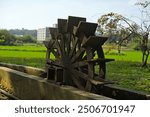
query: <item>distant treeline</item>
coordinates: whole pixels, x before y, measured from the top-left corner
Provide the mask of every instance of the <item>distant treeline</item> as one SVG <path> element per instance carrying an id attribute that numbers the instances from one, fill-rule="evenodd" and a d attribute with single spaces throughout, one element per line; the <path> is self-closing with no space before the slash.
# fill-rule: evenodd
<path id="1" fill-rule="evenodd" d="M 37 30 L 30 30 L 22 28 L 23 29 L 12 29 L 8 31 L 12 34 L 20 36 L 18 35 L 26 36 L 24 35 L 29 35 L 36 39 L 37 37 Z"/>
<path id="2" fill-rule="evenodd" d="M 26 33 L 16 33 L 18 34 L 14 33 L 14 34 L 9 31 L 5 29 L 0 29 L 0 45 L 23 45 L 23 43 L 36 43 L 37 41 L 36 37 L 35 36 L 34 34 L 32 37 L 31 33 L 29 34 L 28 32 L 28 35 L 26 31 Z"/>

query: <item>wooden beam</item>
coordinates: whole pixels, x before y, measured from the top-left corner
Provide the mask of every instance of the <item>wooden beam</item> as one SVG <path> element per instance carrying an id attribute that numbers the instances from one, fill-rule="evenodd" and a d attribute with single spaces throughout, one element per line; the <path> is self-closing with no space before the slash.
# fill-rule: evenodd
<path id="1" fill-rule="evenodd" d="M 67 32 L 71 32 L 69 33 L 73 34 L 73 27 L 78 25 L 80 21 L 86 21 L 86 18 L 81 17 L 69 16 L 68 19 L 68 25 Z"/>
<path id="2" fill-rule="evenodd" d="M 96 35 L 95 34 L 95 32 L 98 24 L 97 23 L 93 23 L 80 21 L 77 28 L 75 28 L 76 32 L 75 34 L 79 37 L 81 37 L 79 36 L 83 34 L 87 37 Z M 75 32 L 75 31 L 74 30 L 74 32 Z"/>
<path id="3" fill-rule="evenodd" d="M 66 33 L 67 31 L 67 19 L 58 19 L 58 32 L 61 33 Z"/>
<path id="4" fill-rule="evenodd" d="M 82 43 L 82 47 L 88 47 L 97 48 L 98 46 L 102 46 L 104 43 L 108 38 L 109 37 L 104 37 L 94 36 L 90 36 L 89 38 Z"/>

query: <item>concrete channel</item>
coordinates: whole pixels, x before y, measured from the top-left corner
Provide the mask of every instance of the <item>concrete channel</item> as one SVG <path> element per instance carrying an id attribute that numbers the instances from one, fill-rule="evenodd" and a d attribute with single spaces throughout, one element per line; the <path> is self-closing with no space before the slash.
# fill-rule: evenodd
<path id="1" fill-rule="evenodd" d="M 144 92 L 135 91 L 113 86 L 115 85 L 106 85 L 102 86 L 97 85 L 93 93 L 85 92 L 87 91 L 82 91 L 74 87 L 65 85 L 61 85 L 48 80 L 46 79 L 47 75 L 45 71 L 45 70 L 37 68 L 27 66 L 10 64 L 2 63 L 0 63 L 0 88 L 1 88 L 12 95 L 22 100 L 80 100 L 108 100 L 112 99 L 127 100 L 146 100 L 150 99 L 150 95 L 143 93 Z"/>
<path id="2" fill-rule="evenodd" d="M 0 63 L 0 82 L 1 88 L 19 99 L 24 100 L 109 100 L 113 98 L 111 98 L 104 96 L 79 90 L 79 89 L 69 86 L 63 85 L 59 85 L 51 82 L 47 80 L 45 71 L 42 69 L 20 65 L 16 65 L 10 64 Z"/>

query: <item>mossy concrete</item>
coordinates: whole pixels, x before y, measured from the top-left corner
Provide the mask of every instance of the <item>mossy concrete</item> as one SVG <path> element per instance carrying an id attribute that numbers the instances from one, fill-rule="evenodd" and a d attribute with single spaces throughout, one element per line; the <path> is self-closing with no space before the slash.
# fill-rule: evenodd
<path id="1" fill-rule="evenodd" d="M 34 67 L 21 65 L 11 64 L 0 62 L 0 66 L 6 67 L 12 69 L 23 72 L 28 74 L 42 77 L 46 77 L 46 73 L 44 69 L 36 68 Z"/>
<path id="2" fill-rule="evenodd" d="M 23 100 L 53 100 L 80 100 L 96 99 L 100 100 L 109 99 L 112 99 L 107 97 L 91 93 L 85 92 L 87 91 L 82 91 L 73 87 L 69 86 L 62 86 L 49 82 L 48 82 L 46 78 L 42 78 L 34 75 L 30 75 L 19 71 L 4 67 L 0 67 L 0 84 L 3 88 L 12 93 L 17 97 Z"/>

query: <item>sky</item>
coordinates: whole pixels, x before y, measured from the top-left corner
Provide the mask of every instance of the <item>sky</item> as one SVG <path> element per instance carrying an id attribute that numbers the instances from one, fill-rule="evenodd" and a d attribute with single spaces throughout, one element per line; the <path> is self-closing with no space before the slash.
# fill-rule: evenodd
<path id="1" fill-rule="evenodd" d="M 119 13 L 127 17 L 131 17 L 139 15 L 139 9 L 134 5 L 136 0 L 0 0 L 0 29 L 19 29 L 23 28 L 28 29 L 35 29 L 47 27 L 51 27 L 56 23 L 58 18 L 62 18 L 65 19 L 69 17 L 67 16 L 75 16 L 86 17 L 88 22 L 97 22 L 98 18 L 102 15 L 111 12 Z"/>

